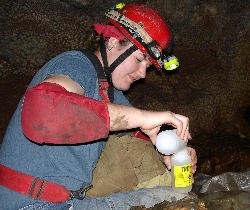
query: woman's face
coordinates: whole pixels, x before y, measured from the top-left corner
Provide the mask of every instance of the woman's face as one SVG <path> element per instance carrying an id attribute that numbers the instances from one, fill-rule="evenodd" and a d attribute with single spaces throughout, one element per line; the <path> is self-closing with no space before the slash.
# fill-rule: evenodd
<path id="1" fill-rule="evenodd" d="M 111 75 L 112 79 L 113 86 L 117 89 L 120 90 L 125 91 L 129 89 L 132 83 L 142 78 L 146 78 L 146 70 L 151 64 L 145 56 L 141 51 L 142 50 L 136 50 L 120 64 L 118 65 Z M 123 52 L 127 49 L 133 45 L 131 44 L 130 43 L 127 47 L 123 46 L 124 49 L 120 50 Z M 122 53 L 117 53 L 118 54 L 117 58 Z"/>

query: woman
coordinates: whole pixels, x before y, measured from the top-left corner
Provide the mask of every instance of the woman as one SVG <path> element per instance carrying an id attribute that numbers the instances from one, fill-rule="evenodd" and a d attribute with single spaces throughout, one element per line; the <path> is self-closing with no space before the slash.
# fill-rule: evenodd
<path id="1" fill-rule="evenodd" d="M 148 136 L 153 144 L 162 125 L 166 124 L 171 125 L 177 129 L 177 134 L 185 141 L 191 139 L 189 131 L 189 118 L 169 111 L 157 112 L 142 110 L 132 107 L 124 96 L 122 92 L 128 90 L 133 82 L 146 77 L 146 69 L 152 64 L 159 70 L 164 65 L 167 69 L 179 64 L 165 56 L 172 44 L 172 37 L 166 22 L 157 12 L 143 5 L 119 5 L 107 11 L 109 25 L 97 24 L 93 26 L 100 37 L 100 47 L 95 52 L 95 56 L 86 51 L 69 51 L 61 54 L 52 59 L 41 68 L 34 77 L 12 118 L 5 135 L 1 149 L 0 159 L 1 163 L 0 171 L 1 193 L 0 199 L 7 209 L 67 209 L 72 206 L 76 209 L 128 209 L 132 206 L 142 205 L 151 206 L 166 199 L 166 188 L 143 189 L 124 193 L 117 193 L 100 198 L 85 197 L 85 193 L 89 188 L 92 178 L 92 174 L 109 135 L 112 132 L 134 129 L 139 129 Z M 196 157 L 195 151 L 190 147 L 189 151 L 193 161 L 193 172 L 195 171 Z M 169 168 L 169 156 L 164 156 L 163 161 Z"/>

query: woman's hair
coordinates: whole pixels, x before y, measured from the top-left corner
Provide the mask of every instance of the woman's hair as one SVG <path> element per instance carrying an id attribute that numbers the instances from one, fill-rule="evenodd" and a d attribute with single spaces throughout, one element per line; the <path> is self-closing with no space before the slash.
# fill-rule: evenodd
<path id="1" fill-rule="evenodd" d="M 100 34 L 99 36 L 99 33 L 98 35 L 96 31 L 92 29 L 90 32 L 90 35 L 89 35 L 87 40 L 85 42 L 85 48 L 93 52 L 94 52 L 99 49 Z"/>

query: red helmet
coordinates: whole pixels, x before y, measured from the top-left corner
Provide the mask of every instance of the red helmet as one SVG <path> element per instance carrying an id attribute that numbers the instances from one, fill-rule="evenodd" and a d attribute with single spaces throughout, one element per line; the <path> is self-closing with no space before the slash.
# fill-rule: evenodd
<path id="1" fill-rule="evenodd" d="M 170 51 L 168 48 L 172 47 L 173 37 L 172 39 L 171 33 L 166 21 L 159 13 L 145 5 L 130 5 L 119 7 L 120 3 L 119 5 L 110 9 L 105 13 L 108 18 L 108 21 L 116 27 L 133 43 L 144 53 L 148 55 L 151 63 L 156 66 L 159 71 L 162 67 L 168 56 L 163 57 L 165 53 Z"/>

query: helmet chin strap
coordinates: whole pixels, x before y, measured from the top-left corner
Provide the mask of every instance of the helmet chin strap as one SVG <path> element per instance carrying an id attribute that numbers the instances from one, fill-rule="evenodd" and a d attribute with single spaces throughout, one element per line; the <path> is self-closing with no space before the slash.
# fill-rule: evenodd
<path id="1" fill-rule="evenodd" d="M 104 72 L 107 78 L 108 82 L 111 82 L 111 75 L 112 73 L 118 65 L 119 65 L 128 57 L 139 48 L 135 45 L 133 45 L 129 48 L 123 53 L 109 66 L 108 66 L 106 50 L 105 42 L 102 34 L 101 33 L 100 40 L 100 49 L 103 62 L 104 66 Z"/>
<path id="2" fill-rule="evenodd" d="M 105 80 L 106 78 L 106 80 L 108 83 L 109 84 L 108 89 L 108 97 L 111 102 L 115 101 L 114 100 L 114 90 L 113 85 L 111 79 L 111 72 L 110 74 L 108 65 L 107 56 L 105 42 L 103 36 L 103 34 L 101 34 L 100 39 L 100 50 L 103 63 L 103 69 L 105 78 L 99 78 L 97 79 L 101 80 L 99 79 Z"/>
<path id="3" fill-rule="evenodd" d="M 103 63 L 104 67 L 103 66 L 104 73 L 109 84 L 112 85 L 111 78 L 111 73 L 110 73 L 108 64 L 107 57 L 106 48 L 104 38 L 102 33 L 100 36 L 100 50 Z"/>
<path id="4" fill-rule="evenodd" d="M 109 70 L 112 73 L 117 66 L 119 65 L 128 57 L 134 52 L 138 49 L 136 45 L 133 45 L 129 48 L 123 53 L 110 65 Z"/>
<path id="5" fill-rule="evenodd" d="M 110 101 L 113 101 L 114 97 L 114 89 L 113 87 L 111 75 L 112 73 L 118 65 L 119 65 L 128 57 L 134 52 L 138 49 L 136 45 L 133 45 L 129 48 L 123 53 L 109 66 L 108 65 L 106 49 L 104 38 L 102 34 L 100 36 L 100 50 L 103 63 L 104 67 L 103 66 L 104 73 L 108 83 L 109 83 L 108 93 Z"/>

